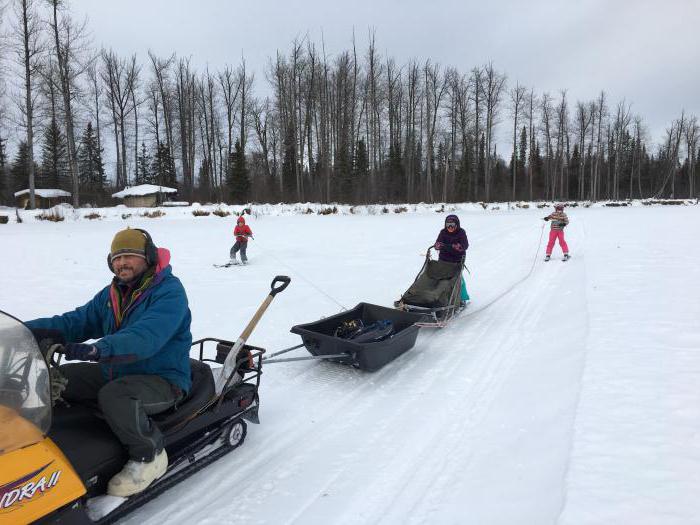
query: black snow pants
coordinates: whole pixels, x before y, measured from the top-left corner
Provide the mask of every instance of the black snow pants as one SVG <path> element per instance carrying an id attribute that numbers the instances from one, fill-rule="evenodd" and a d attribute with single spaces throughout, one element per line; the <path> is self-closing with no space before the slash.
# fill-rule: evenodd
<path id="1" fill-rule="evenodd" d="M 242 263 L 247 261 L 246 249 L 247 251 L 247 241 L 243 242 L 237 240 L 230 251 L 230 258 L 233 259 L 235 258 L 237 252 L 240 250 Z"/>
<path id="2" fill-rule="evenodd" d="M 132 375 L 121 377 L 111 381 L 105 379 L 99 365 L 94 363 L 73 363 L 60 366 L 60 371 L 68 380 L 67 387 L 62 397 L 67 401 L 84 402 L 90 404 L 96 402 L 111 429 L 128 451 L 130 458 L 137 461 L 152 461 L 157 453 L 164 448 L 163 436 L 158 428 L 148 417 L 171 408 L 184 397 L 182 391 L 160 376 L 154 375 Z"/>

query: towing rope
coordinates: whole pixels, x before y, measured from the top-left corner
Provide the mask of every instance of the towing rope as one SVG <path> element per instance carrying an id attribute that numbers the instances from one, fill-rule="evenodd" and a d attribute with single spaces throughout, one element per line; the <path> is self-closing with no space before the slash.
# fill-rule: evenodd
<path id="1" fill-rule="evenodd" d="M 543 221 L 539 239 L 537 245 L 537 249 L 533 258 L 532 264 L 527 274 L 513 284 L 486 304 L 475 310 L 473 310 L 462 317 L 466 318 L 476 314 L 488 308 L 513 290 L 513 289 L 526 280 L 532 275 L 539 255 L 545 226 Z"/>
<path id="2" fill-rule="evenodd" d="M 349 309 L 334 298 L 329 294 L 316 285 L 297 270 L 277 257 L 269 251 L 262 248 L 259 242 L 256 245 L 259 250 L 269 256 L 280 264 L 285 267 L 311 286 L 313 288 L 337 305 L 341 307 L 343 311 L 347 311 Z"/>

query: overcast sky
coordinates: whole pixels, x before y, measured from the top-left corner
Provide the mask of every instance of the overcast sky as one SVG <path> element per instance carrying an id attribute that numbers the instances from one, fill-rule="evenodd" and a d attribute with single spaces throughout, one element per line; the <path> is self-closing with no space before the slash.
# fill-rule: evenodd
<path id="1" fill-rule="evenodd" d="M 355 0 L 342 3 L 329 0 L 271 1 L 177 0 L 70 0 L 74 15 L 86 16 L 96 45 L 110 47 L 121 54 L 136 53 L 144 64 L 148 48 L 165 57 L 175 51 L 179 56 L 191 56 L 196 67 L 218 69 L 227 63 L 237 66 L 242 55 L 256 76 L 256 92 L 268 92 L 264 71 L 269 58 L 279 50 L 287 53 L 294 38 L 308 35 L 319 45 L 323 36 L 328 54 L 334 54 L 350 47 L 354 29 L 359 50 L 365 50 L 369 29 L 374 29 L 378 50 L 402 63 L 411 58 L 428 59 L 467 72 L 473 67 L 490 61 L 508 76 L 509 85 L 518 82 L 539 92 L 548 91 L 557 97 L 560 89 L 567 89 L 572 110 L 577 100 L 591 100 L 604 88 L 613 107 L 622 98 L 631 103 L 633 112 L 642 115 L 655 142 L 661 141 L 664 130 L 683 111 L 700 116 L 700 0 L 486 0 L 482 2 L 435 0 Z"/>

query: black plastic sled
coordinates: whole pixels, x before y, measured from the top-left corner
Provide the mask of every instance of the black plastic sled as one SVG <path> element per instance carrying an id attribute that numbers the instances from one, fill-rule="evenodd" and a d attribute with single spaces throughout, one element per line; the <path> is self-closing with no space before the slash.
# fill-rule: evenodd
<path id="1" fill-rule="evenodd" d="M 418 322 L 425 320 L 425 315 L 407 312 L 363 302 L 352 309 L 315 322 L 293 326 L 291 332 L 301 336 L 305 348 L 315 357 L 353 366 L 365 371 L 376 371 L 414 346 L 419 330 Z M 366 326 L 379 321 L 390 321 L 393 326 L 393 334 L 378 342 L 359 342 L 336 335 L 339 327 L 344 323 L 359 320 Z"/>
<path id="2" fill-rule="evenodd" d="M 424 314 L 427 320 L 420 323 L 421 326 L 430 327 L 443 327 L 459 313 L 462 308 L 460 294 L 463 262 L 454 263 L 431 259 L 432 246 L 427 249 L 425 261 L 414 281 L 407 291 L 393 304 L 397 309 L 408 312 Z"/>

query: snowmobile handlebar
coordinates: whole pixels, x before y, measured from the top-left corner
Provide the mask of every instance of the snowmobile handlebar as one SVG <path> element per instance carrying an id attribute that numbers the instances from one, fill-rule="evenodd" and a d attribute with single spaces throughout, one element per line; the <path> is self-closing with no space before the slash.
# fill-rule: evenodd
<path id="1" fill-rule="evenodd" d="M 61 356 L 64 354 L 64 346 L 61 344 L 52 344 L 46 351 L 45 358 L 48 364 L 57 369 L 60 365 Z"/>
<path id="2" fill-rule="evenodd" d="M 271 290 L 270 295 L 274 297 L 277 294 L 283 291 L 289 285 L 291 281 L 290 277 L 286 276 L 276 276 L 273 280 L 271 284 Z M 274 285 L 277 283 L 282 283 L 277 286 Z"/>

